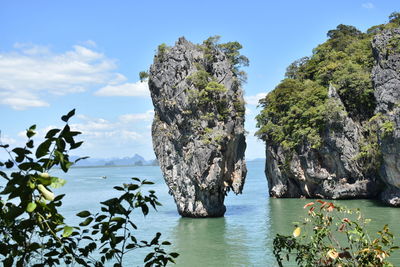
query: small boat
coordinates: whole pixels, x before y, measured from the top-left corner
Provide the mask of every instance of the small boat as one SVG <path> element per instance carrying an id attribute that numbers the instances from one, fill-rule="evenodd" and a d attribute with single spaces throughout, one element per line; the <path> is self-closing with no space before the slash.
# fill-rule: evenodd
<path id="1" fill-rule="evenodd" d="M 108 176 L 103 176 L 100 178 L 106 179 L 107 177 Z"/>

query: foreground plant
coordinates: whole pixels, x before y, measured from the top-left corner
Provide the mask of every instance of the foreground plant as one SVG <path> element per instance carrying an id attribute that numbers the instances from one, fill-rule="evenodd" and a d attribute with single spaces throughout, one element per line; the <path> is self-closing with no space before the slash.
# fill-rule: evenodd
<path id="1" fill-rule="evenodd" d="M 81 146 L 83 142 L 76 142 L 75 138 L 81 133 L 71 130 L 68 124 L 69 119 L 76 113 L 74 109 L 66 115 L 61 118 L 66 123 L 63 129 L 52 129 L 48 131 L 43 142 L 34 150 L 34 142 L 32 138 L 36 133 L 34 124 L 26 131 L 27 141 L 24 147 L 19 147 L 9 150 L 9 145 L 0 143 L 0 147 L 6 150 L 11 159 L 0 163 L 0 167 L 10 169 L 11 175 L 0 170 L 0 176 L 6 180 L 6 185 L 0 193 L 0 260 L 4 266 L 54 266 L 63 263 L 72 266 L 77 263 L 84 266 L 103 266 L 108 262 L 114 262 L 114 266 L 122 266 L 124 257 L 128 253 L 139 248 L 153 248 L 153 252 L 149 253 L 144 260 L 147 266 L 164 266 L 179 255 L 175 253 L 167 254 L 163 247 L 170 242 L 160 242 L 160 232 L 150 242 L 137 240 L 131 232 L 137 228 L 131 216 L 134 210 L 139 209 L 143 215 L 148 215 L 150 204 L 155 210 L 159 203 L 153 190 L 146 194 L 141 194 L 141 186 L 153 183 L 132 177 L 132 183 L 114 188 L 122 193 L 121 196 L 101 202 L 102 206 L 100 213 L 93 214 L 89 211 L 78 212 L 77 216 L 85 219 L 77 228 L 65 224 L 63 215 L 59 213 L 58 209 L 62 204 L 63 195 L 56 195 L 50 190 L 64 185 L 65 180 L 50 175 L 52 167 L 60 167 L 65 173 L 75 163 L 84 158 L 80 158 L 71 163 L 69 159 L 69 152 Z"/>
<path id="2" fill-rule="evenodd" d="M 297 222 L 292 236 L 286 236 L 277 234 L 273 242 L 273 252 L 279 266 L 283 266 L 284 258 L 288 261 L 293 256 L 298 266 L 393 266 L 388 260 L 388 258 L 394 250 L 399 248 L 393 245 L 394 238 L 387 225 L 384 226 L 382 230 L 378 232 L 376 238 L 372 239 L 366 230 L 365 226 L 370 220 L 364 218 L 359 210 L 352 210 L 342 207 L 336 205 L 331 202 L 318 200 L 315 202 L 310 202 L 303 207 L 308 209 L 308 215 L 301 224 Z"/>

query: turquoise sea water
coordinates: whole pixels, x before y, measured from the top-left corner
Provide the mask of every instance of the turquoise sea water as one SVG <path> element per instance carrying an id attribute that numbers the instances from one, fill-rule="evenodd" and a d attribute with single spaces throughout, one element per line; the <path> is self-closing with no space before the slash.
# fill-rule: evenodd
<path id="1" fill-rule="evenodd" d="M 138 212 L 138 229 L 135 234 L 139 239 L 150 240 L 156 232 L 162 232 L 162 240 L 168 240 L 172 242 L 171 250 L 180 253 L 176 266 L 276 266 L 272 251 L 272 241 L 276 233 L 290 234 L 293 230 L 293 221 L 298 221 L 305 213 L 303 207 L 310 200 L 296 199 L 270 199 L 264 172 L 264 162 L 248 162 L 248 173 L 243 195 L 228 194 L 225 203 L 227 210 L 224 218 L 200 219 L 181 218 L 177 213 L 175 204 L 163 180 L 161 173 L 158 166 L 93 168 L 73 168 L 66 175 L 57 170 L 54 174 L 67 179 L 67 184 L 62 188 L 56 190 L 56 194 L 66 193 L 62 210 L 70 224 L 76 225 L 80 222 L 74 215 L 84 209 L 99 210 L 99 202 L 117 195 L 116 191 L 112 187 L 130 181 L 130 177 L 138 177 L 156 182 L 147 188 L 155 190 L 163 206 L 156 212 L 152 212 L 145 218 Z M 378 202 L 367 200 L 338 201 L 348 207 L 361 208 L 367 218 L 373 219 L 369 227 L 372 231 L 376 231 L 381 225 L 388 223 L 396 237 L 400 238 L 400 209 L 381 206 Z M 142 266 L 146 251 L 138 250 L 127 257 L 124 266 Z M 396 252 L 391 261 L 400 267 L 400 254 Z M 108 176 L 102 180 L 101 176 Z"/>

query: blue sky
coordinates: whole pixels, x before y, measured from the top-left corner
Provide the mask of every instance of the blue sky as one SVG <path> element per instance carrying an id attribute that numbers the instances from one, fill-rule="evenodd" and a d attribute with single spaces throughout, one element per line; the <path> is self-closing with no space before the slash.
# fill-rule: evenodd
<path id="1" fill-rule="evenodd" d="M 179 36 L 184 36 L 190 41 L 200 43 L 209 36 L 222 35 L 222 41 L 238 41 L 244 46 L 242 53 L 250 59 L 250 66 L 244 69 L 248 74 L 248 81 L 244 86 L 247 103 L 246 129 L 249 133 L 246 157 L 250 159 L 264 156 L 264 145 L 254 137 L 257 99 L 275 87 L 283 77 L 286 67 L 294 60 L 311 54 L 314 47 L 326 40 L 326 32 L 341 23 L 355 26 L 364 31 L 371 26 L 387 22 L 389 13 L 400 10 L 399 0 L 363 1 L 318 1 L 314 0 L 298 1 L 150 1 L 61 1 L 40 1 L 0 0 L 0 127 L 2 142 L 20 146 L 23 141 L 23 131 L 32 124 L 37 124 L 39 137 L 50 127 L 61 126 L 59 117 L 75 107 L 78 115 L 70 122 L 74 128 L 83 132 L 82 139 L 86 142 L 77 154 L 95 157 L 117 157 L 130 156 L 137 153 L 148 159 L 154 158 L 151 141 L 152 104 L 146 85 L 138 82 L 138 72 L 147 70 L 152 61 L 157 46 L 162 43 L 173 45 Z M 0 152 L 0 158 L 4 158 L 5 154 Z"/>

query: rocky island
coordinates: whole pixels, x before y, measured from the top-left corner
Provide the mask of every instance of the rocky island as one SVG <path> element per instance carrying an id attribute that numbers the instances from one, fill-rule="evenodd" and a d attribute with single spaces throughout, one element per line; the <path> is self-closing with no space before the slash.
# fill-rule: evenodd
<path id="1" fill-rule="evenodd" d="M 389 23 L 372 27 L 364 33 L 352 26 L 340 25 L 335 29 L 328 32 L 328 40 L 314 49 L 311 57 L 306 57 L 296 61 L 287 68 L 286 78 L 260 102 L 263 109 L 257 117 L 258 129 L 257 135 L 266 142 L 266 172 L 270 195 L 274 197 L 300 197 L 338 199 L 361 198 L 380 198 L 384 203 L 400 207 L 400 13 L 391 14 Z"/>
<path id="2" fill-rule="evenodd" d="M 244 156 L 246 146 L 244 124 L 244 117 L 245 109 L 241 82 L 245 74 L 238 68 L 248 64 L 248 60 L 237 51 L 241 49 L 240 43 L 232 42 L 224 44 L 218 44 L 218 37 L 211 37 L 199 45 L 194 44 L 181 37 L 172 48 L 163 44 L 158 47 L 158 51 L 150 68 L 148 81 L 155 112 L 152 128 L 153 147 L 169 190 L 175 200 L 179 214 L 186 217 L 214 217 L 223 216 L 225 212 L 224 199 L 227 193 L 231 190 L 237 194 L 241 193 L 246 175 L 246 167 Z"/>

